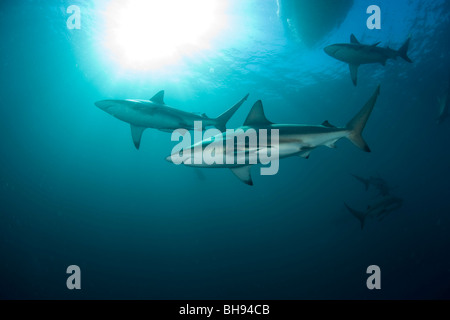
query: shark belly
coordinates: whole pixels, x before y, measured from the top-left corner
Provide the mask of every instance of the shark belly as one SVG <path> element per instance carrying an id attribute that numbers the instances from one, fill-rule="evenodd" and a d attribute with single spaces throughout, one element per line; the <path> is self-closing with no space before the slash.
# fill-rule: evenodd
<path id="1" fill-rule="evenodd" d="M 334 143 L 340 139 L 348 136 L 350 132 L 348 130 L 336 128 L 327 128 L 316 126 L 318 127 L 306 127 L 301 129 L 304 131 L 311 131 L 303 133 L 284 136 L 281 133 L 280 140 L 280 157 L 288 157 L 321 146 L 325 146 L 334 148 Z"/>
<path id="2" fill-rule="evenodd" d="M 370 51 L 362 49 L 344 48 L 336 52 L 335 58 L 342 61 L 350 64 L 357 65 L 375 63 L 380 63 L 386 60 L 386 57 L 377 52 Z"/>
<path id="3" fill-rule="evenodd" d="M 193 123 L 188 125 L 179 117 L 169 114 L 161 113 L 157 111 L 152 112 L 152 111 L 143 112 L 129 109 L 116 114 L 112 114 L 118 119 L 138 127 L 159 129 L 160 130 L 168 130 L 172 131 L 180 128 L 184 128 L 189 129 L 193 127 Z"/>
<path id="4" fill-rule="evenodd" d="M 266 146 L 257 146 L 250 148 L 240 148 L 235 142 L 233 153 L 227 152 L 225 140 L 224 144 L 220 143 L 209 149 L 191 148 L 193 154 L 202 150 L 202 155 L 197 154 L 198 159 L 202 159 L 196 163 L 190 159 L 189 163 L 184 164 L 191 166 L 219 168 L 230 168 L 254 164 L 261 164 L 263 159 L 276 150 L 280 159 L 298 155 L 305 152 L 309 152 L 315 148 L 322 145 L 334 148 L 334 143 L 338 140 L 349 135 L 349 131 L 344 129 L 334 128 L 325 128 L 319 127 L 309 127 L 310 130 L 315 130 L 322 131 L 321 133 L 289 134 L 283 136 L 283 130 L 280 131 L 280 140 L 278 144 L 270 144 Z M 212 155 L 218 161 L 208 164 L 200 157 Z M 309 130 L 306 126 L 300 130 Z"/>

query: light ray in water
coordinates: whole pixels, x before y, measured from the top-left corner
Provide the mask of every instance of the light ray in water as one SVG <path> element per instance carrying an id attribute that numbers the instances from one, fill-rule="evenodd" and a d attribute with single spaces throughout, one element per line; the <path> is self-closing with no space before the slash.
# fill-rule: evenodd
<path id="1" fill-rule="evenodd" d="M 112 1 L 103 13 L 104 25 L 104 48 L 107 54 L 123 68 L 128 69 L 151 70 L 158 69 L 177 62 L 184 57 L 198 53 L 209 48 L 212 39 L 218 35 L 225 25 L 225 18 L 223 4 L 216 0 L 194 0 L 190 1 L 178 0 L 150 1 L 140 0 L 127 1 Z"/>

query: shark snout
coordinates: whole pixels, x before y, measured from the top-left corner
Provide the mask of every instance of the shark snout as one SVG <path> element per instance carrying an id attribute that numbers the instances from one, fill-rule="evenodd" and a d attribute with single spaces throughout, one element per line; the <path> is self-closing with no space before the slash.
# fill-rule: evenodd
<path id="1" fill-rule="evenodd" d="M 189 164 L 193 163 L 193 156 L 191 150 L 187 150 L 186 152 L 183 150 L 179 150 L 181 151 L 175 152 L 165 158 L 165 160 L 176 165 L 181 164 L 189 165 Z"/>
<path id="2" fill-rule="evenodd" d="M 98 108 L 102 110 L 107 111 L 108 108 L 112 106 L 112 105 L 111 101 L 107 100 L 103 100 L 95 102 L 95 104 Z"/>
<path id="3" fill-rule="evenodd" d="M 173 155 L 170 155 L 166 157 L 165 160 L 171 163 L 173 163 L 172 156 Z"/>
<path id="4" fill-rule="evenodd" d="M 334 45 L 330 45 L 326 47 L 325 46 L 324 51 L 325 53 L 331 56 L 335 56 L 336 54 L 339 50 L 340 49 L 336 46 Z"/>

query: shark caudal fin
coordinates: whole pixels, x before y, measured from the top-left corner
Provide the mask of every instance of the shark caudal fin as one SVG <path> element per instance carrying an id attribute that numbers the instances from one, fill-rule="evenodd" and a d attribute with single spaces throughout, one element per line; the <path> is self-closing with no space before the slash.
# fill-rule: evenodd
<path id="1" fill-rule="evenodd" d="M 232 107 L 223 113 L 218 117 L 215 120 L 216 122 L 214 126 L 221 131 L 226 131 L 226 125 L 229 120 L 233 115 L 239 108 L 247 99 L 249 95 L 248 93 L 247 95 Z"/>
<path id="2" fill-rule="evenodd" d="M 410 63 L 414 62 L 407 56 L 407 53 L 411 37 L 408 37 L 408 38 L 398 51 L 398 55 L 406 61 Z"/>
<path id="3" fill-rule="evenodd" d="M 371 98 L 367 101 L 363 108 L 360 110 L 346 126 L 346 129 L 351 131 L 348 137 L 350 141 L 361 149 L 366 152 L 370 152 L 370 149 L 367 144 L 364 140 L 362 136 L 362 132 L 373 109 L 375 105 L 378 96 L 380 92 L 380 86 L 378 86 Z"/>
<path id="4" fill-rule="evenodd" d="M 365 228 L 364 227 L 365 220 L 366 216 L 363 212 L 358 212 L 360 211 L 355 210 L 350 207 L 345 203 L 344 204 L 351 214 L 355 216 L 360 222 L 361 224 L 361 229 Z"/>

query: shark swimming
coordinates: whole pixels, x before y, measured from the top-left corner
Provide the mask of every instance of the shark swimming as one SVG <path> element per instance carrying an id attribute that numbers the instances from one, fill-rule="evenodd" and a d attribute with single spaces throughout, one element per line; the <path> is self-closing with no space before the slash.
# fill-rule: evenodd
<path id="1" fill-rule="evenodd" d="M 388 214 L 395 210 L 399 209 L 403 203 L 403 199 L 393 196 L 388 196 L 383 198 L 378 202 L 372 205 L 368 206 L 365 212 L 361 212 L 353 209 L 344 203 L 346 207 L 350 212 L 353 215 L 360 221 L 361 225 L 361 229 L 363 229 L 367 218 L 375 218 L 380 221 L 384 219 Z"/>
<path id="2" fill-rule="evenodd" d="M 373 177 L 365 178 L 352 174 L 352 176 L 356 178 L 359 181 L 364 184 L 366 192 L 368 190 L 370 185 L 374 186 L 379 192 L 380 195 L 385 196 L 389 195 L 391 189 L 385 180 L 379 177 Z"/>
<path id="3" fill-rule="evenodd" d="M 173 153 L 165 159 L 170 162 L 190 166 L 217 168 L 229 168 L 240 180 L 249 185 L 253 185 L 250 168 L 254 164 L 268 164 L 261 159 L 266 157 L 268 152 L 277 154 L 278 158 L 284 158 L 292 156 L 307 158 L 314 149 L 320 146 L 335 148 L 335 143 L 342 138 L 346 138 L 365 152 L 370 152 L 369 147 L 362 137 L 362 133 L 373 109 L 380 91 L 379 85 L 371 97 L 357 114 L 349 121 L 345 127 L 336 127 L 326 121 L 319 125 L 283 124 L 277 124 L 270 121 L 266 118 L 261 100 L 256 101 L 246 119 L 243 126 L 231 132 L 224 132 L 190 145 L 186 148 L 174 149 Z M 245 141 L 241 137 L 251 130 L 256 131 L 270 131 L 277 130 L 278 137 L 277 141 L 265 141 L 264 145 L 253 146 L 248 142 L 240 144 L 236 141 Z M 202 156 L 198 157 L 201 161 L 194 161 L 197 155 L 207 150 L 216 157 L 223 160 L 207 164 Z M 235 158 L 244 156 L 246 161 L 224 161 L 229 155 L 228 146 L 229 140 L 233 146 L 231 156 Z M 254 163 L 249 162 L 251 156 L 257 159 Z M 227 141 L 227 149 L 223 145 L 223 141 Z M 211 144 L 218 143 L 211 149 Z"/>
<path id="4" fill-rule="evenodd" d="M 409 63 L 413 62 L 407 55 L 407 53 L 410 41 L 410 36 L 400 48 L 399 50 L 394 50 L 388 47 L 385 48 L 377 46 L 381 43 L 379 42 L 369 45 L 361 44 L 353 34 L 351 34 L 350 43 L 343 43 L 330 45 L 324 48 L 325 53 L 334 58 L 349 64 L 349 67 L 352 81 L 355 86 L 357 85 L 357 75 L 358 69 L 361 64 L 366 64 L 379 63 L 385 66 L 387 59 L 395 59 L 399 56 Z"/>
<path id="5" fill-rule="evenodd" d="M 188 130 L 194 129 L 194 121 L 202 121 L 205 127 L 212 126 L 222 131 L 226 131 L 226 124 L 232 116 L 247 99 L 249 95 L 248 94 L 236 104 L 216 118 L 211 118 L 204 114 L 199 114 L 188 112 L 171 107 L 165 104 L 164 99 L 164 90 L 161 90 L 149 100 L 135 100 L 131 99 L 123 100 L 104 100 L 95 102 L 95 105 L 102 110 L 121 120 L 130 124 L 132 137 L 136 149 L 139 149 L 142 135 L 145 129 L 152 128 L 168 132 L 173 132 L 174 130 L 182 128 Z"/>

